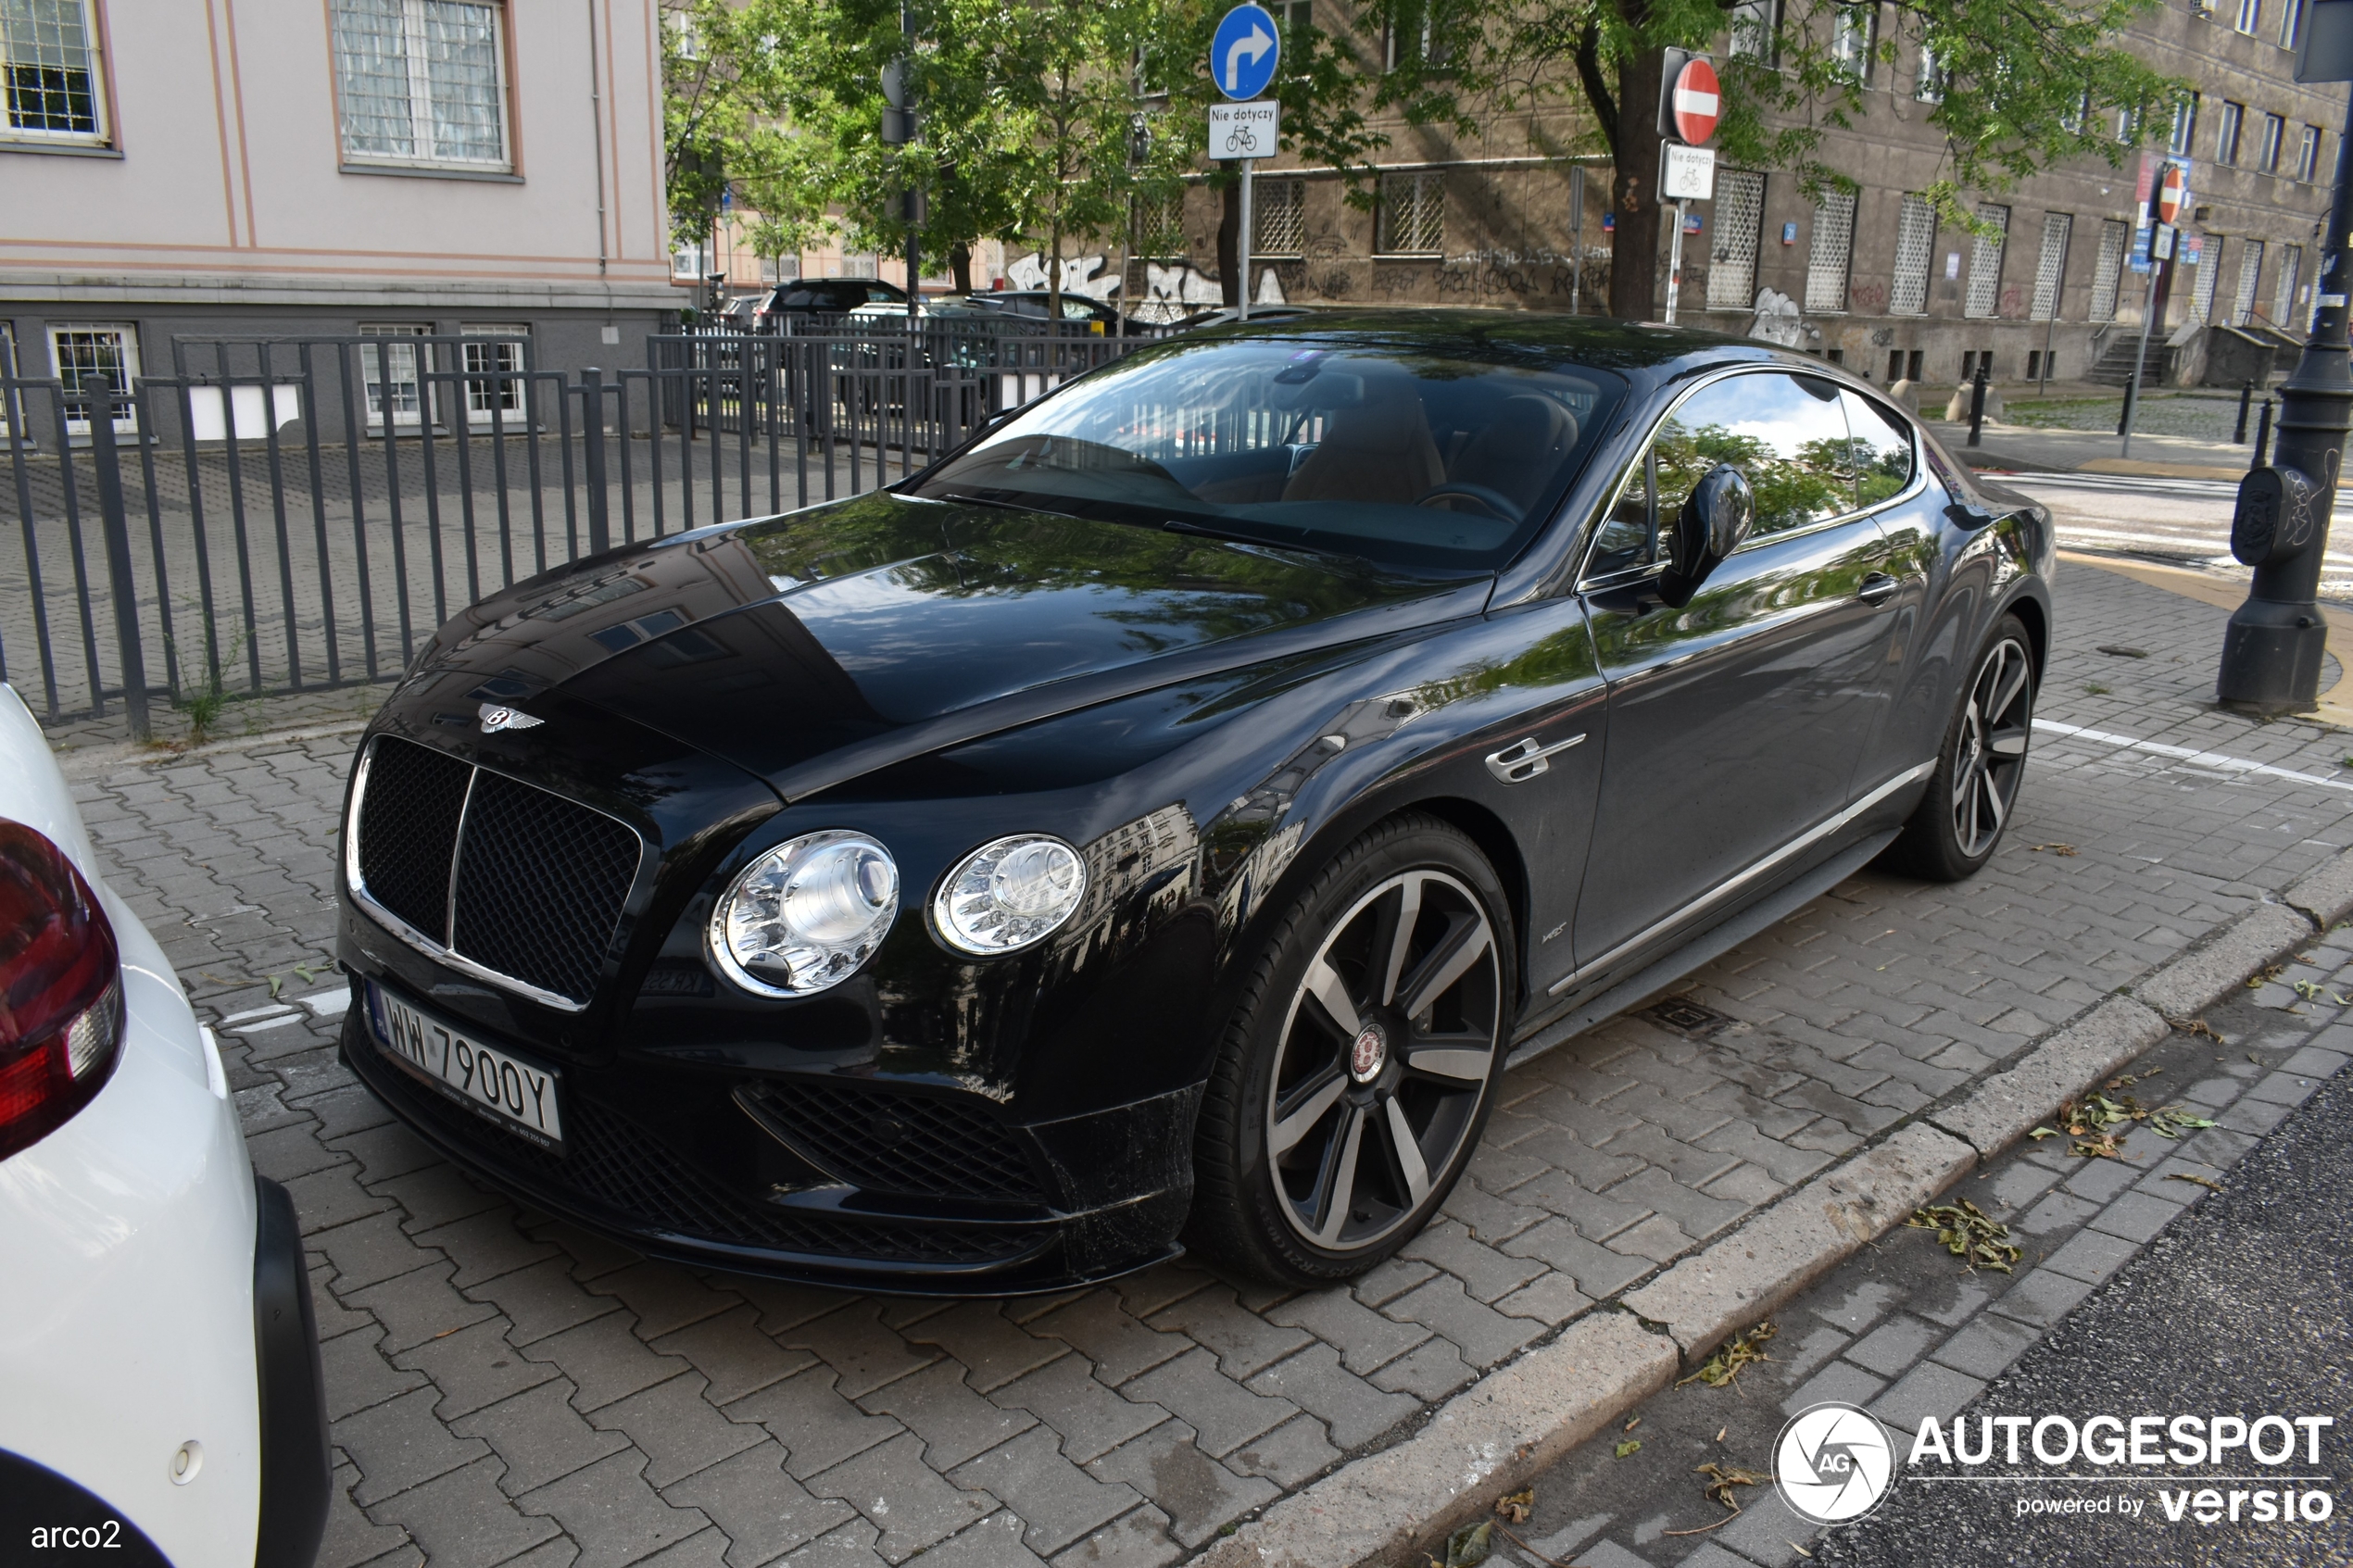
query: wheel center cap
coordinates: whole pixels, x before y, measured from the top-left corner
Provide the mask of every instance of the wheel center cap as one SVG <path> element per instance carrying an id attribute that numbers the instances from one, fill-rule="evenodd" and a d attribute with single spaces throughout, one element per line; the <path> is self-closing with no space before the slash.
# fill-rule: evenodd
<path id="1" fill-rule="evenodd" d="M 1353 1040 L 1350 1054 L 1350 1071 L 1354 1081 L 1360 1084 L 1368 1083 L 1379 1074 L 1387 1061 L 1387 1046 L 1385 1035 L 1378 1024 L 1367 1024 Z"/>

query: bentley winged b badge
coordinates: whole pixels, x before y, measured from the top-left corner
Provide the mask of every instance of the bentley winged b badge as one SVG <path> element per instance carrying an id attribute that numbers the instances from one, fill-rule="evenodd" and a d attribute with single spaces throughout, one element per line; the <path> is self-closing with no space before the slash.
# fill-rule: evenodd
<path id="1" fill-rule="evenodd" d="M 519 731 L 539 726 L 546 721 L 513 709 L 497 704 L 483 703 L 479 710 L 483 734 L 492 734 L 510 730 Z"/>

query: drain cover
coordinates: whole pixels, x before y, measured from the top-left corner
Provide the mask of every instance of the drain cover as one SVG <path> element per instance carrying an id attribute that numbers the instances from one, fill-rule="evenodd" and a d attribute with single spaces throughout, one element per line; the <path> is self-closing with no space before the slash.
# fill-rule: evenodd
<path id="1" fill-rule="evenodd" d="M 1668 1027 L 1689 1034 L 1702 1034 L 1711 1032 L 1730 1022 L 1728 1017 L 1687 997 L 1679 997 L 1667 998 L 1642 1010 L 1642 1015 Z"/>

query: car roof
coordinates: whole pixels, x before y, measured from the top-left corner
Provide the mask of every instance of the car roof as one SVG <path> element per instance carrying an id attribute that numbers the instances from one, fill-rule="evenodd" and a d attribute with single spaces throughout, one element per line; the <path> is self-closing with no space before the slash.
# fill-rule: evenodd
<path id="1" fill-rule="evenodd" d="M 1324 308 L 1292 318 L 1208 325 L 1184 338 L 1192 341 L 1265 335 L 1306 341 L 1354 341 L 1365 345 L 1428 352 L 1491 353 L 1496 347 L 1521 346 L 1600 368 L 1626 370 L 1693 369 L 1742 359 L 1763 361 L 1840 380 L 1847 379 L 1841 368 L 1753 339 L 1704 329 L 1554 312 L 1448 308 Z"/>

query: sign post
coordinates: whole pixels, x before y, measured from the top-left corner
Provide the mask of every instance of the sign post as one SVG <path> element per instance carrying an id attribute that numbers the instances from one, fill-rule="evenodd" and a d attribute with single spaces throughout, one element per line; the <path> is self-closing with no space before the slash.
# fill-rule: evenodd
<path id="1" fill-rule="evenodd" d="M 1209 63 L 1212 78 L 1219 92 L 1231 102 L 1210 108 L 1210 145 L 1212 156 L 1237 158 L 1240 163 L 1239 223 L 1237 250 L 1240 278 L 1237 295 L 1239 320 L 1249 320 L 1253 229 L 1252 177 L 1256 159 L 1276 152 L 1279 130 L 1279 102 L 1254 102 L 1271 86 L 1280 59 L 1280 31 L 1272 14 L 1255 3 L 1237 5 L 1223 17 L 1212 37 Z"/>
<path id="2" fill-rule="evenodd" d="M 2121 437 L 2120 457 L 2129 458 L 2148 345 L 2167 263 L 2175 258 L 2177 234 L 2174 225 L 2189 196 L 2186 170 L 2181 162 L 2165 162 L 2161 173 L 2144 169 L 2143 183 L 2150 188 L 2152 199 L 2144 203 L 2141 220 L 2148 233 L 2149 282 L 2136 358 L 2128 379 L 2119 433 Z"/>
<path id="3" fill-rule="evenodd" d="M 1662 135 L 1659 194 L 1676 203 L 1664 320 L 1670 325 L 1676 321 L 1679 307 L 1686 218 L 1685 200 L 1712 198 L 1715 152 L 1704 144 L 1713 136 L 1720 115 L 1720 84 L 1711 63 L 1705 56 L 1668 49 L 1663 71 L 1658 127 Z"/>

